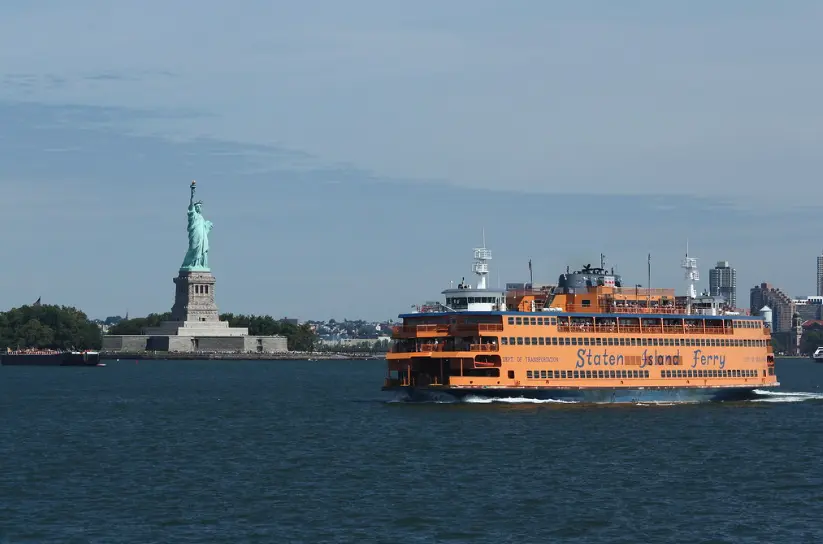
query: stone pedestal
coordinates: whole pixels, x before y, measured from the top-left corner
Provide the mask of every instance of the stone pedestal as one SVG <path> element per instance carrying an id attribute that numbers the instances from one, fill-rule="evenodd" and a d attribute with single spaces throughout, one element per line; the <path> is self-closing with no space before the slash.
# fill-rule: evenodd
<path id="1" fill-rule="evenodd" d="M 173 321 L 219 322 L 219 316 L 214 291 L 216 280 L 212 272 L 196 272 L 180 270 L 178 277 L 173 279 L 176 287 L 174 304 L 171 311 Z"/>
<path id="2" fill-rule="evenodd" d="M 248 329 L 243 327 L 229 327 L 228 322 L 220 321 L 218 309 L 215 300 L 215 276 L 210 272 L 181 270 L 178 276 L 173 279 L 176 286 L 175 293 L 175 299 L 172 309 L 172 319 L 162 323 L 157 327 L 150 327 L 144 331 L 146 335 L 153 336 L 217 337 L 234 336 L 248 336 Z"/>

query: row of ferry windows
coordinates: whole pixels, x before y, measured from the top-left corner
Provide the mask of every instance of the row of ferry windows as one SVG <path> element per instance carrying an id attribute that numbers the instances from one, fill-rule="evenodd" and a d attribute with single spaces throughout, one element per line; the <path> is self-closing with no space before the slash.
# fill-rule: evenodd
<path id="1" fill-rule="evenodd" d="M 650 378 L 649 370 L 574 370 L 527 370 L 526 375 L 527 379 L 582 379 L 619 378 L 623 379 Z M 755 378 L 759 375 L 756 370 L 748 369 L 690 369 L 686 370 L 661 370 L 660 378 L 706 378 L 719 377 L 723 378 L 732 377 Z M 767 375 L 764 369 L 763 376 Z"/>
<path id="2" fill-rule="evenodd" d="M 603 338 L 575 337 L 501 337 L 500 341 L 502 345 L 561 345 L 584 346 L 678 346 L 701 347 L 763 347 L 767 345 L 765 339 L 739 339 L 717 338 L 643 338 L 607 337 Z"/>
<path id="3" fill-rule="evenodd" d="M 515 317 L 508 317 L 508 324 L 513 325 L 515 324 L 520 325 L 556 325 L 558 320 L 554 317 Z"/>
<path id="4" fill-rule="evenodd" d="M 649 370 L 626 370 L 594 371 L 586 370 L 588 371 L 544 370 L 529 370 L 525 372 L 528 379 L 540 379 L 593 378 L 649 378 Z"/>
<path id="5" fill-rule="evenodd" d="M 557 325 L 557 318 L 553 317 L 508 317 L 508 325 Z M 761 321 L 753 320 L 742 321 L 734 320 L 734 328 L 760 328 L 762 323 Z M 715 322 L 719 320 L 711 320 Z"/>

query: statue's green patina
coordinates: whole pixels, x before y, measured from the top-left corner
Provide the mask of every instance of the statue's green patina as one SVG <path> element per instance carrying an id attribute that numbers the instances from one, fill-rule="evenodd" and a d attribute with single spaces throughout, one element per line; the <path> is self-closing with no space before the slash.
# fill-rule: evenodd
<path id="1" fill-rule="evenodd" d="M 213 223 L 205 219 L 201 213 L 202 201 L 195 201 L 196 182 L 193 180 L 190 187 L 191 191 L 190 202 L 187 213 L 188 219 L 188 250 L 186 254 L 180 270 L 187 271 L 209 271 L 208 259 L 209 245 L 208 236 L 213 227 Z"/>

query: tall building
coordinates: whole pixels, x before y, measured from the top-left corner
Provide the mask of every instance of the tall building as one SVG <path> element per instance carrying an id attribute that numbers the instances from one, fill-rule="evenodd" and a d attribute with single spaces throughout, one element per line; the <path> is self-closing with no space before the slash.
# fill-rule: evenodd
<path id="1" fill-rule="evenodd" d="M 779 289 L 768 283 L 763 283 L 751 289 L 750 294 L 751 311 L 752 315 L 757 315 L 760 310 L 764 306 L 768 306 L 772 311 L 773 332 L 784 332 L 789 331 L 792 327 L 792 320 L 797 307 L 794 301 L 786 293 Z"/>
<path id="2" fill-rule="evenodd" d="M 737 308 L 736 301 L 736 270 L 730 267 L 728 261 L 719 261 L 716 267 L 710 270 L 709 279 L 709 284 L 710 294 L 714 296 L 719 295 L 724 297 L 730 307 Z"/>
<path id="3" fill-rule="evenodd" d="M 823 296 L 823 255 L 819 255 L 817 258 L 817 270 L 816 293 L 817 296 Z"/>

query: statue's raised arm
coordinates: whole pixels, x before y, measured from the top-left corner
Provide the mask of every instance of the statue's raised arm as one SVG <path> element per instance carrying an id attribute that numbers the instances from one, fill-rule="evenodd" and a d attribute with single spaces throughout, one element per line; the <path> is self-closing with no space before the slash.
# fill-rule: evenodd
<path id="1" fill-rule="evenodd" d="M 190 187 L 190 199 L 189 210 L 192 210 L 194 206 L 195 201 L 196 181 L 192 180 Z"/>

